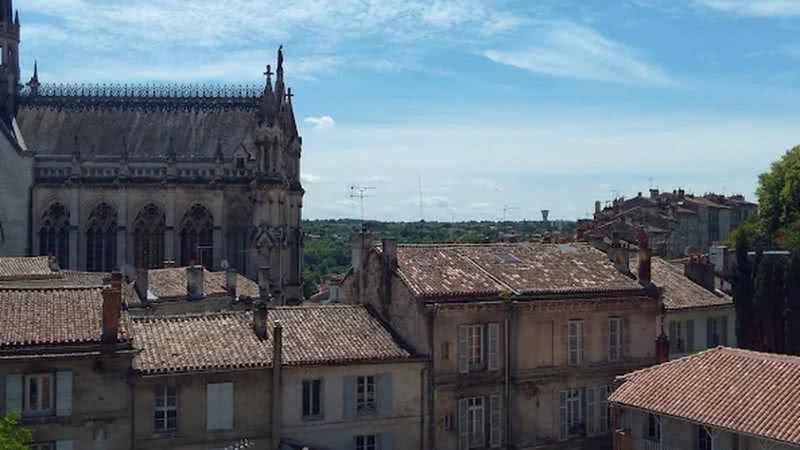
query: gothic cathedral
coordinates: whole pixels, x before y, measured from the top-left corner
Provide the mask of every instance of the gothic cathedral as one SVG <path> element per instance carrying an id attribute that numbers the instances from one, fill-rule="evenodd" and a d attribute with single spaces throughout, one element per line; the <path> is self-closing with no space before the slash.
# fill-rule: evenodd
<path id="1" fill-rule="evenodd" d="M 40 83 L 37 68 L 26 85 L 21 84 L 19 62 L 20 24 L 18 14 L 13 14 L 12 0 L 0 0 L 0 178 L 0 256 L 47 255 L 55 257 L 62 269 L 101 271 L 121 270 L 129 274 L 137 268 L 158 268 L 167 262 L 182 265 L 201 264 L 215 271 L 227 264 L 254 279 L 267 267 L 272 294 L 283 303 L 302 299 L 303 248 L 302 207 L 304 191 L 300 181 L 301 141 L 293 112 L 291 88 L 285 88 L 282 47 L 274 71 L 267 65 L 265 87 L 242 86 L 64 85 Z"/>

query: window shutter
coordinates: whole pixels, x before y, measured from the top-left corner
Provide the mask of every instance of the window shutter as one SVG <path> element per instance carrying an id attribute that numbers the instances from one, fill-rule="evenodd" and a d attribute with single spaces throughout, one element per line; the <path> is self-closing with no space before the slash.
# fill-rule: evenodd
<path id="1" fill-rule="evenodd" d="M 220 421 L 220 429 L 228 430 L 233 429 L 233 383 L 221 383 L 219 389 L 219 399 L 220 411 L 219 415 Z"/>
<path id="2" fill-rule="evenodd" d="M 609 414 L 608 398 L 611 392 L 610 386 L 602 386 L 598 388 L 598 404 L 600 409 L 598 431 L 604 434 L 608 432 Z"/>
<path id="3" fill-rule="evenodd" d="M 678 352 L 678 342 L 680 338 L 677 328 L 678 326 L 678 322 L 673 320 L 669 322 L 669 328 L 670 348 L 670 352 L 674 354 Z"/>
<path id="4" fill-rule="evenodd" d="M 73 450 L 73 441 L 69 440 L 64 440 L 62 441 L 57 441 L 56 444 L 56 450 Z"/>
<path id="5" fill-rule="evenodd" d="M 356 416 L 356 385 L 357 381 L 355 376 L 344 376 L 343 397 L 343 413 L 345 418 L 352 418 Z"/>
<path id="6" fill-rule="evenodd" d="M 499 394 L 492 394 L 490 397 L 490 413 L 489 444 L 491 448 L 499 448 L 502 444 L 503 426 L 502 428 L 503 419 L 502 396 Z"/>
<path id="7" fill-rule="evenodd" d="M 469 432 L 468 428 L 467 405 L 467 399 L 459 399 L 458 404 L 458 446 L 459 450 L 469 450 Z"/>
<path id="8" fill-rule="evenodd" d="M 593 331 L 592 320 L 583 320 L 581 325 L 582 331 L 581 335 L 582 337 L 581 362 L 582 364 L 592 360 L 594 353 Z"/>
<path id="9" fill-rule="evenodd" d="M 728 345 L 728 316 L 722 316 L 719 318 L 720 326 L 720 340 L 721 340 L 720 344 L 724 346 Z"/>
<path id="10" fill-rule="evenodd" d="M 469 369 L 467 337 L 467 326 L 462 325 L 458 327 L 458 369 L 460 373 L 468 373 Z"/>
<path id="11" fill-rule="evenodd" d="M 6 376 L 5 385 L 5 413 L 15 413 L 19 416 L 21 416 L 23 405 L 23 385 L 22 387 L 23 380 L 21 374 L 10 374 Z"/>
<path id="12" fill-rule="evenodd" d="M 714 319 L 712 318 L 707 318 L 706 323 L 706 338 L 707 336 L 706 344 L 706 348 L 711 348 L 713 345 L 713 331 Z"/>
<path id="13" fill-rule="evenodd" d="M 379 436 L 380 442 L 378 446 L 379 450 L 392 450 L 392 443 L 393 445 L 392 438 L 392 433 L 391 433 L 385 432 L 387 433 L 383 433 Z"/>
<path id="14" fill-rule="evenodd" d="M 689 353 L 695 350 L 695 346 L 694 338 L 695 332 L 695 326 L 694 321 L 695 320 L 691 319 L 686 321 L 686 352 Z"/>
<path id="15" fill-rule="evenodd" d="M 392 373 L 386 373 L 378 376 L 378 386 L 377 399 L 379 403 L 378 406 L 378 411 L 380 415 L 387 416 L 391 416 L 393 413 L 393 378 Z"/>
<path id="16" fill-rule="evenodd" d="M 73 377 L 71 371 L 60 371 L 56 373 L 56 382 L 55 386 L 56 390 L 56 416 L 69 416 L 72 412 L 72 385 Z"/>
<path id="17" fill-rule="evenodd" d="M 566 391 L 559 391 L 555 393 L 557 400 L 558 401 L 554 402 L 557 405 L 558 411 L 557 417 L 559 418 L 559 432 L 558 439 L 562 441 L 567 439 L 568 433 L 568 426 L 567 393 Z"/>
<path id="18" fill-rule="evenodd" d="M 488 370 L 499 370 L 499 336 L 500 332 L 498 323 L 489 323 L 487 327 L 488 331 L 488 344 L 487 357 L 488 361 L 487 364 Z"/>
<path id="19" fill-rule="evenodd" d="M 621 340 L 620 340 L 622 348 L 620 352 L 624 360 L 630 358 L 631 340 L 632 335 L 630 327 L 630 321 L 627 316 L 622 318 L 621 323 L 621 328 L 619 331 L 621 334 Z"/>
<path id="20" fill-rule="evenodd" d="M 589 386 L 586 390 L 586 419 L 587 435 L 590 436 L 597 434 L 596 422 L 596 404 L 597 406 L 596 392 L 595 388 Z"/>
<path id="21" fill-rule="evenodd" d="M 219 414 L 220 405 L 219 407 L 220 398 L 218 391 L 218 384 L 207 384 L 207 430 L 215 430 L 220 429 L 219 424 L 220 421 Z"/>

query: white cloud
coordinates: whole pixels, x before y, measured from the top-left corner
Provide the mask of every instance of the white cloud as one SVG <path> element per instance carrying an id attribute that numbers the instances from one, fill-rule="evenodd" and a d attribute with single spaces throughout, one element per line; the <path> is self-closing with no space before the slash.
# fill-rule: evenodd
<path id="1" fill-rule="evenodd" d="M 534 33 L 532 45 L 506 50 L 487 50 L 483 52 L 484 56 L 495 62 L 546 75 L 579 79 L 667 87 L 675 87 L 680 83 L 665 71 L 641 58 L 632 48 L 603 36 L 594 30 L 585 26 L 569 22 L 544 23 L 539 32 Z"/>
<path id="2" fill-rule="evenodd" d="M 697 4 L 713 9 L 741 16 L 760 17 L 771 17 L 800 16 L 800 1 L 794 0 L 697 0 Z"/>
<path id="3" fill-rule="evenodd" d="M 308 173 L 302 173 L 301 176 L 301 181 L 305 183 L 310 183 L 312 184 L 317 183 L 321 183 L 327 181 L 327 179 L 323 177 L 316 175 Z"/>
<path id="4" fill-rule="evenodd" d="M 311 124 L 315 130 L 318 130 L 335 128 L 336 124 L 335 120 L 331 117 L 326 115 L 317 117 L 312 116 L 304 118 L 304 122 Z"/>

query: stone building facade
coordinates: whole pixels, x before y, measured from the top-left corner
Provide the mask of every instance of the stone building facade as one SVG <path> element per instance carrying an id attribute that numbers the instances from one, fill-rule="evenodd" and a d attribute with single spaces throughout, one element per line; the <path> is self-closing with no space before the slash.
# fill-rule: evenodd
<path id="1" fill-rule="evenodd" d="M 273 295 L 282 301 L 302 298 L 302 262 L 303 234 L 301 222 L 304 191 L 300 181 L 301 142 L 293 112 L 291 89 L 285 86 L 282 48 L 274 71 L 267 65 L 265 86 L 202 86 L 52 85 L 40 83 L 37 69 L 24 87 L 21 82 L 17 51 L 20 35 L 19 22 L 11 17 L 11 0 L 0 2 L 0 45 L 5 53 L 0 71 L 0 103 L 4 105 L 0 136 L 0 256 L 54 255 L 62 268 L 95 271 L 122 270 L 131 276 L 134 268 L 159 268 L 168 260 L 184 266 L 200 263 L 211 270 L 227 265 L 254 279 L 260 267 L 269 267 Z"/>
<path id="2" fill-rule="evenodd" d="M 523 243 L 506 244 L 398 245 L 390 239 L 374 247 L 368 235 L 360 233 L 353 240 L 353 267 L 341 284 L 345 303 L 370 304 L 393 329 L 418 353 L 428 358 L 426 409 L 429 415 L 426 432 L 430 448 L 442 450 L 498 448 L 599 449 L 611 446 L 608 409 L 605 398 L 616 376 L 656 362 L 655 327 L 660 309 L 660 291 L 647 281 L 641 282 L 626 268 L 616 267 L 605 254 L 586 245 L 570 245 Z"/>

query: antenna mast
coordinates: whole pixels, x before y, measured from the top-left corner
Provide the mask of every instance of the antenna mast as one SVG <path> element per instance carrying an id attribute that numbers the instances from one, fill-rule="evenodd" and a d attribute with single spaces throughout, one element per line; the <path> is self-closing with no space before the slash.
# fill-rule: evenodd
<path id="1" fill-rule="evenodd" d="M 503 217 L 502 219 L 504 223 L 506 221 L 507 213 L 513 210 L 519 209 L 517 207 L 506 205 L 504 205 L 503 212 Z"/>
<path id="2" fill-rule="evenodd" d="M 372 196 L 367 194 L 368 191 L 376 189 L 375 187 L 364 186 L 360 186 L 350 185 L 350 198 L 353 199 L 358 198 L 360 202 L 361 224 L 363 229 L 365 221 L 364 204 L 364 199 Z"/>
<path id="3" fill-rule="evenodd" d="M 423 222 L 423 205 L 422 188 L 421 175 L 418 169 L 418 183 L 419 205 L 419 210 L 420 222 Z"/>

